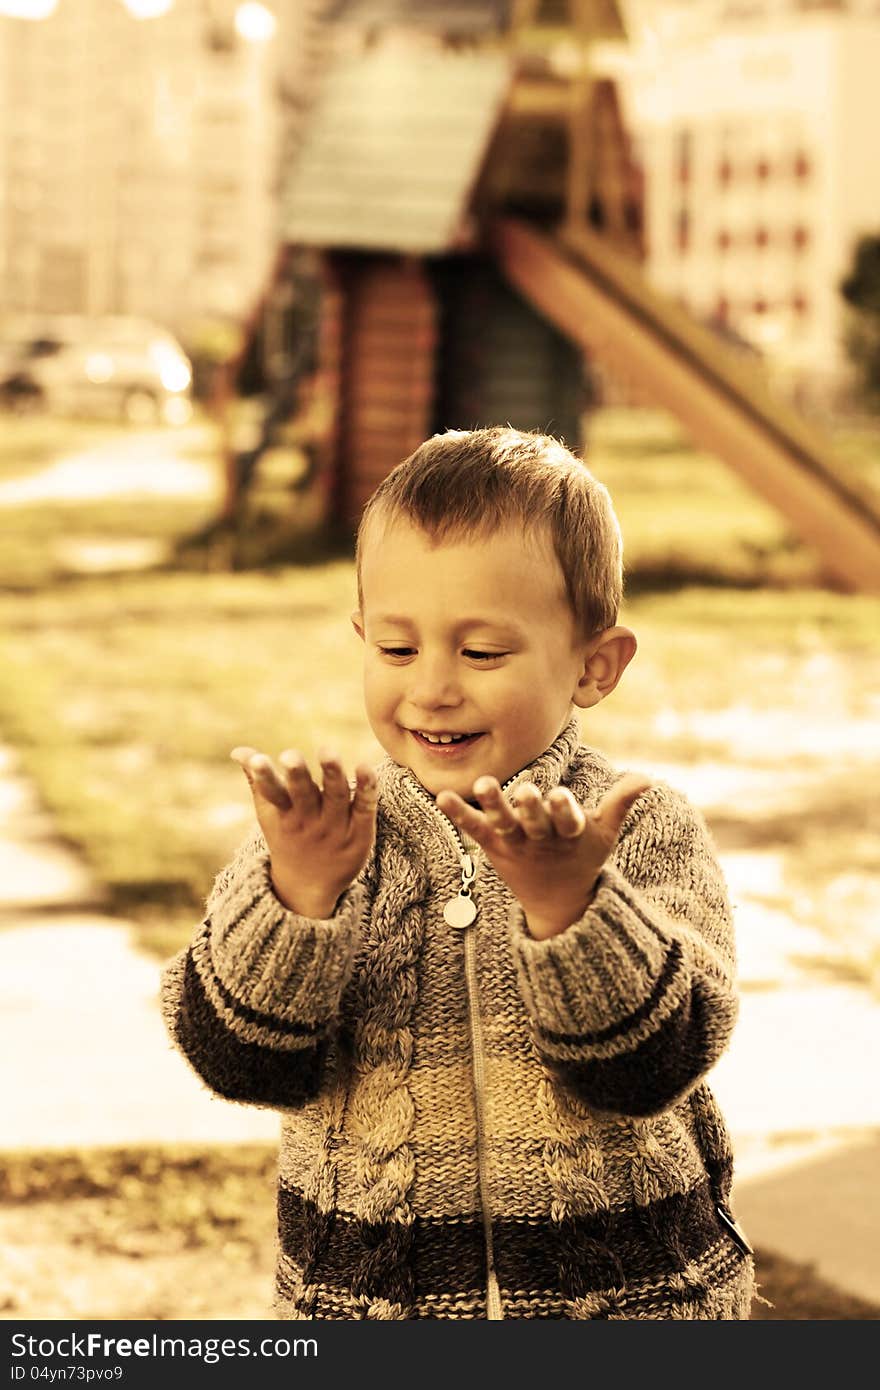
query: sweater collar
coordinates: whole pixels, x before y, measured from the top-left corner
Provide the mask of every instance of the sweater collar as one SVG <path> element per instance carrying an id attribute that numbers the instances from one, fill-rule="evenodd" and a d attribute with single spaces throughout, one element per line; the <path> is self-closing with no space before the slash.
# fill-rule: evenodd
<path id="1" fill-rule="evenodd" d="M 409 833 L 420 837 L 449 831 L 452 824 L 436 805 L 433 795 L 425 789 L 409 768 L 402 766 L 386 755 L 377 767 L 377 774 L 380 805 L 390 821 Z M 507 790 L 524 781 L 532 781 L 544 795 L 564 781 L 580 742 L 580 720 L 576 711 L 555 740 L 538 758 L 515 774 L 504 785 Z"/>

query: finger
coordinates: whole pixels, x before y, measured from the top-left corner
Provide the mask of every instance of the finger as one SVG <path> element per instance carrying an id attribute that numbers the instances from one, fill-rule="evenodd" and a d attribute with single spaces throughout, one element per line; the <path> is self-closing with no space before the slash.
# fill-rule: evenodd
<path id="1" fill-rule="evenodd" d="M 616 840 L 624 820 L 637 799 L 654 785 L 652 779 L 640 774 L 630 773 L 621 778 L 603 797 L 596 809 L 594 818 L 612 840 Z"/>
<path id="2" fill-rule="evenodd" d="M 318 753 L 323 775 L 323 796 L 322 813 L 326 819 L 335 821 L 343 815 L 347 816 L 351 800 L 350 788 L 344 773 L 340 756 L 330 749 L 324 748 Z"/>
<path id="3" fill-rule="evenodd" d="M 481 846 L 492 837 L 492 831 L 486 816 L 468 804 L 454 792 L 445 790 L 437 794 L 436 805 L 453 823 L 468 834 Z"/>
<path id="4" fill-rule="evenodd" d="M 249 746 L 238 746 L 231 751 L 230 756 L 241 768 L 247 780 L 252 793 L 259 795 L 282 809 L 289 808 L 289 799 L 274 774 L 270 761 L 257 750 Z"/>
<path id="5" fill-rule="evenodd" d="M 533 783 L 526 783 L 517 789 L 517 804 L 519 812 L 519 822 L 527 837 L 534 840 L 549 839 L 553 833 L 553 826 L 543 804 L 543 800 L 539 790 Z"/>
<path id="6" fill-rule="evenodd" d="M 253 781 L 248 765 L 251 758 L 257 755 L 257 750 L 248 746 L 236 746 L 230 753 L 229 757 L 240 766 L 249 783 Z"/>
<path id="7" fill-rule="evenodd" d="M 473 790 L 483 810 L 489 825 L 497 834 L 510 835 L 520 830 L 519 823 L 508 800 L 504 796 L 503 792 L 497 780 L 491 777 L 481 777 L 474 783 Z"/>
<path id="8" fill-rule="evenodd" d="M 252 779 L 251 784 L 253 790 L 280 810 L 290 810 L 291 802 L 286 788 L 272 761 L 265 754 L 256 753 L 248 760 L 247 767 Z"/>
<path id="9" fill-rule="evenodd" d="M 568 789 L 557 787 L 550 791 L 547 800 L 551 820 L 557 834 L 563 838 L 575 838 L 581 834 L 586 824 L 586 818 L 581 807 Z"/>
<path id="10" fill-rule="evenodd" d="M 351 805 L 351 814 L 354 822 L 366 821 L 371 824 L 375 817 L 378 797 L 378 783 L 375 770 L 366 764 L 359 764 L 356 769 L 356 785 L 353 799 Z"/>
<path id="11" fill-rule="evenodd" d="M 312 778 L 305 759 L 297 749 L 285 749 L 279 758 L 286 791 L 294 808 L 305 816 L 310 817 L 320 814 L 321 809 L 321 799 L 319 791 Z"/>

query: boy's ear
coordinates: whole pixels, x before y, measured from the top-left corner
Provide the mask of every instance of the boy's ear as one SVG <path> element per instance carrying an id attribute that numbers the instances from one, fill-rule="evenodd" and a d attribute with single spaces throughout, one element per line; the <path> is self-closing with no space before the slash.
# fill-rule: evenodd
<path id="1" fill-rule="evenodd" d="M 354 628 L 361 640 L 365 640 L 362 615 L 359 609 L 355 609 L 350 616 Z"/>
<path id="2" fill-rule="evenodd" d="M 592 640 L 585 654 L 584 669 L 572 696 L 573 703 L 582 709 L 594 706 L 614 690 L 627 666 L 635 654 L 637 647 L 636 638 L 632 631 L 622 626 L 615 626 L 605 630 Z"/>

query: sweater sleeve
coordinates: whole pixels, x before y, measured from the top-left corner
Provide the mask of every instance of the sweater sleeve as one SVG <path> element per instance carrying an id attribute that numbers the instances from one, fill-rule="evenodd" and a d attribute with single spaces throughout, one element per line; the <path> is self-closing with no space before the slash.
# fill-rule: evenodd
<path id="1" fill-rule="evenodd" d="M 208 1086 L 226 1099 L 279 1108 L 296 1108 L 319 1091 L 324 1058 L 341 997 L 352 970 L 365 892 L 362 875 L 341 896 L 330 919 L 311 919 L 286 909 L 274 893 L 269 876 L 269 856 L 261 836 L 245 845 L 218 877 L 207 903 L 207 914 L 191 946 L 172 959 L 163 971 L 161 993 L 163 1018 L 173 1040 Z"/>
<path id="2" fill-rule="evenodd" d="M 715 1063 L 728 1044 L 737 1015 L 733 922 L 725 885 L 704 820 L 682 795 L 659 785 L 638 799 L 624 824 L 614 854 L 601 873 L 593 901 L 581 919 L 555 937 L 538 941 L 528 934 L 524 912 L 517 902 L 511 910 L 511 939 L 521 993 L 530 1016 L 535 1048 L 549 1072 L 595 1110 L 633 1116 L 656 1114 L 687 1093 Z"/>

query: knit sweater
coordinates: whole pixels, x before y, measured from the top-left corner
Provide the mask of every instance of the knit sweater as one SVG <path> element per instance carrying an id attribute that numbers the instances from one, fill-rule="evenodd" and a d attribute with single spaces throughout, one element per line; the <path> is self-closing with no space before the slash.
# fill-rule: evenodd
<path id="1" fill-rule="evenodd" d="M 747 1319 L 754 1263 L 729 1214 L 732 1151 L 722 1118 L 703 1077 L 728 1044 L 736 1015 L 732 922 L 726 892 L 704 823 L 681 795 L 660 784 L 632 807 L 584 917 L 550 940 L 531 939 L 520 905 L 473 842 L 468 842 L 478 872 L 468 891 L 478 912 L 470 926 L 450 926 L 442 909 L 462 892 L 462 837 L 410 771 L 386 758 L 378 769 L 377 831 L 370 859 L 325 921 L 287 911 L 272 891 L 265 841 L 251 840 L 216 880 L 201 930 L 163 972 L 163 1013 L 173 1039 L 209 1087 L 225 1098 L 279 1109 L 283 1118 L 279 1167 L 276 1313 L 292 1319 Z M 531 779 L 543 793 L 564 785 L 584 807 L 594 807 L 618 775 L 598 752 L 580 745 L 576 715 L 552 745 L 505 786 Z"/>

